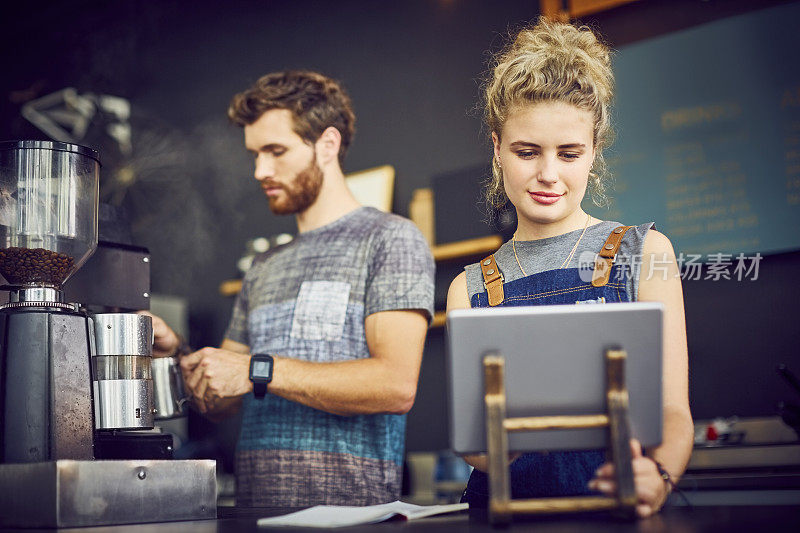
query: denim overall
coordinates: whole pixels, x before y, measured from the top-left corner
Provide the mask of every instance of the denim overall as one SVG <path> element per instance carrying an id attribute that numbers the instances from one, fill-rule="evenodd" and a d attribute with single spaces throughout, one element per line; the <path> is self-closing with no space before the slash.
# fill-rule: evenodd
<path id="1" fill-rule="evenodd" d="M 511 498 L 524 498 L 572 496 L 592 494 L 586 485 L 593 477 L 596 469 L 605 462 L 605 454 L 602 450 L 540 452 L 526 453 L 517 458 L 510 466 Z M 578 268 L 556 269 L 535 274 L 503 284 L 504 298 L 500 306 L 517 306 L 615 302 L 631 301 L 625 284 L 630 275 L 628 268 L 621 264 L 615 264 L 611 270 L 608 283 L 600 287 L 595 287 L 589 282 L 582 280 Z M 484 472 L 473 470 L 461 499 L 474 507 L 486 507 L 488 500 L 488 476 Z M 471 301 L 471 307 L 488 307 L 488 292 L 473 294 Z"/>

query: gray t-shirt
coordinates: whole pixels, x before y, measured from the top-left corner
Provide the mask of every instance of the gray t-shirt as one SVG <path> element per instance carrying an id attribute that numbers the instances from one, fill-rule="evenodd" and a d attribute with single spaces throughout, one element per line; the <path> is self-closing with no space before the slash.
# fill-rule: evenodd
<path id="1" fill-rule="evenodd" d="M 569 255 L 584 229 L 581 229 L 552 237 L 529 241 L 506 242 L 493 254 L 506 283 L 524 277 L 513 252 L 516 246 L 516 256 L 526 275 L 530 275 L 559 268 Z M 626 290 L 632 301 L 638 299 L 638 289 L 641 266 L 641 256 L 644 240 L 648 231 L 655 228 L 653 222 L 633 227 L 626 232 L 617 254 L 618 258 L 616 264 L 625 264 L 629 266 L 631 275 L 628 279 Z M 587 260 L 593 263 L 595 254 L 597 254 L 613 229 L 623 224 L 612 221 L 602 221 L 588 227 L 572 258 L 565 268 L 576 268 L 580 265 L 585 265 Z M 476 263 L 466 267 L 467 289 L 469 296 L 485 291 L 480 265 Z"/>
<path id="2" fill-rule="evenodd" d="M 300 234 L 292 242 L 258 256 L 246 275 L 225 338 L 248 345 L 253 353 L 266 353 L 315 362 L 345 361 L 369 357 L 364 321 L 369 314 L 390 310 L 421 310 L 433 317 L 434 265 L 430 250 L 421 233 L 409 220 L 364 206 L 323 227 Z M 236 453 L 237 505 L 297 507 L 321 504 L 356 505 L 382 503 L 399 499 L 404 445 L 405 416 L 383 414 L 346 417 L 334 415 L 269 394 L 263 399 L 244 397 L 241 432 Z"/>

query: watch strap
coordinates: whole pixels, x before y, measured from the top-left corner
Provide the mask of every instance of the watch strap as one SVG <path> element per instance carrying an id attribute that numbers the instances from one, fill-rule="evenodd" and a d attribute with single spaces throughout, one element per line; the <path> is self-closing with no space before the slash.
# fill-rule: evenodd
<path id="1" fill-rule="evenodd" d="M 253 382 L 253 393 L 256 398 L 264 398 L 266 394 L 267 390 L 267 383 L 263 382 Z"/>

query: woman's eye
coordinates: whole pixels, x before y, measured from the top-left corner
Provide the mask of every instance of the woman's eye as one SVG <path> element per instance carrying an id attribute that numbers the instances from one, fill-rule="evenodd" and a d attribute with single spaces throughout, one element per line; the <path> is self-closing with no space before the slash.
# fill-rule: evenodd
<path id="1" fill-rule="evenodd" d="M 519 157 L 523 159 L 528 159 L 533 157 L 537 154 L 533 151 L 519 151 L 515 154 Z"/>
<path id="2" fill-rule="evenodd" d="M 574 160 L 579 158 L 581 154 L 575 153 L 563 153 L 562 152 L 561 157 L 568 160 Z"/>

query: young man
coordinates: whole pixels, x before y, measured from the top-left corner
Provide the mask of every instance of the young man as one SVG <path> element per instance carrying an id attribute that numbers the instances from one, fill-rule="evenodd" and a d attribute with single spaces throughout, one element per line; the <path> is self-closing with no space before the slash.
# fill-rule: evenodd
<path id="1" fill-rule="evenodd" d="M 306 506 L 320 504 L 373 504 L 396 500 L 400 492 L 406 412 L 413 406 L 426 331 L 432 314 L 434 265 L 427 243 L 414 225 L 404 218 L 359 205 L 346 186 L 341 164 L 353 134 L 355 117 L 348 97 L 336 82 L 318 73 L 293 71 L 268 74 L 232 100 L 228 116 L 244 129 L 245 145 L 255 158 L 255 175 L 275 214 L 294 214 L 299 231 L 294 241 L 260 255 L 247 273 L 221 348 L 207 347 L 181 358 L 181 368 L 197 409 L 214 419 L 242 410 L 242 426 L 236 452 L 237 506 Z M 175 353 L 179 339 L 157 318 L 155 355 Z"/>

